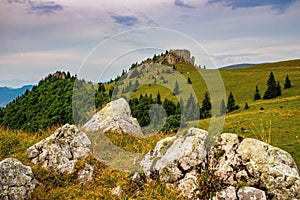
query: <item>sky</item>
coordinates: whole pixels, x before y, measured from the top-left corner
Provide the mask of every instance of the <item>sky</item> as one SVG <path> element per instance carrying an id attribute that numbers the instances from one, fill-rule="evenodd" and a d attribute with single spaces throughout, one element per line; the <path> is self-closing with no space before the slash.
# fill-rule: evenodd
<path id="1" fill-rule="evenodd" d="M 70 0 L 45 1 L 41 0 L 0 0 L 0 86 L 20 87 L 25 84 L 35 84 L 43 77 L 58 70 L 68 71 L 93 82 L 104 81 L 114 77 L 135 62 L 139 62 L 151 56 L 155 53 L 161 53 L 168 49 L 182 48 L 191 50 L 192 55 L 196 56 L 196 63 L 212 68 L 240 63 L 253 63 L 272 62 L 283 60 L 295 59 L 300 57 L 300 0 L 169 0 L 153 0 L 149 1 L 133 0 L 88 0 L 84 1 Z"/>

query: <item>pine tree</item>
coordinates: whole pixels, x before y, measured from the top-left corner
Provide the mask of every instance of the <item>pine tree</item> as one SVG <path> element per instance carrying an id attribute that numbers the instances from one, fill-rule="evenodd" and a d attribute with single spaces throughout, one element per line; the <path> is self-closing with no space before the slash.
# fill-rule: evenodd
<path id="1" fill-rule="evenodd" d="M 292 88 L 291 87 L 291 82 L 288 75 L 287 74 L 284 85 L 284 89 Z"/>
<path id="2" fill-rule="evenodd" d="M 194 97 L 191 92 L 189 99 L 188 98 L 185 110 L 185 118 L 188 120 L 195 120 L 199 117 L 199 113 L 197 113 L 195 112 L 197 104 L 196 105 L 196 101 Z"/>
<path id="3" fill-rule="evenodd" d="M 254 95 L 254 101 L 261 99 L 261 96 L 259 92 L 258 86 L 256 86 L 256 91 Z"/>
<path id="4" fill-rule="evenodd" d="M 157 104 L 162 104 L 160 93 L 158 91 L 157 96 L 156 100 L 157 98 Z"/>
<path id="5" fill-rule="evenodd" d="M 246 101 L 244 109 L 246 109 L 246 110 L 250 108 L 247 102 Z"/>
<path id="6" fill-rule="evenodd" d="M 271 72 L 269 76 L 269 78 L 267 82 L 268 87 L 264 94 L 263 99 L 270 99 L 274 98 L 278 96 L 278 89 L 275 78 L 273 72 Z"/>
<path id="7" fill-rule="evenodd" d="M 206 111 L 212 110 L 211 109 L 211 104 L 208 92 L 206 92 L 205 95 L 205 97 L 203 101 L 202 102 L 202 109 Z"/>
<path id="8" fill-rule="evenodd" d="M 235 110 L 239 109 L 239 107 L 240 106 L 236 105 L 234 97 L 231 91 L 228 98 L 227 107 L 227 111 L 230 112 L 234 111 Z"/>
<path id="9" fill-rule="evenodd" d="M 222 99 L 220 107 L 220 115 L 222 116 L 226 114 L 226 105 L 224 99 Z"/>
<path id="10" fill-rule="evenodd" d="M 178 95 L 180 93 L 179 89 L 179 85 L 177 81 L 175 83 L 174 91 L 173 91 L 175 95 Z"/>
<path id="11" fill-rule="evenodd" d="M 278 80 L 276 90 L 277 92 L 276 91 L 277 96 L 281 96 L 281 87 L 279 81 Z"/>
<path id="12" fill-rule="evenodd" d="M 191 77 L 188 77 L 187 82 L 188 84 L 192 84 L 192 82 L 190 78 Z"/>

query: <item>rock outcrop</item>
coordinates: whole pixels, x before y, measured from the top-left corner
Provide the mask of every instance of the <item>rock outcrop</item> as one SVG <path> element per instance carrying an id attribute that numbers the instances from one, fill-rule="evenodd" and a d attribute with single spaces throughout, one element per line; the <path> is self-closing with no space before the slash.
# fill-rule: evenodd
<path id="1" fill-rule="evenodd" d="M 72 173 L 75 165 L 78 160 L 86 158 L 90 152 L 90 147 L 91 143 L 89 139 L 84 132 L 81 131 L 74 125 L 67 124 L 62 127 L 58 129 L 50 136 L 27 149 L 27 153 L 32 163 L 36 164 L 40 164 L 47 169 L 53 170 L 60 173 L 67 174 Z"/>
<path id="2" fill-rule="evenodd" d="M 141 162 L 141 166 L 148 180 L 157 179 L 176 189 L 185 197 L 189 199 L 198 199 L 197 192 L 201 190 L 198 185 L 199 181 L 198 179 L 203 169 L 213 172 L 215 177 L 227 188 L 217 193 L 215 199 L 295 199 L 300 199 L 300 179 L 297 167 L 292 157 L 287 152 L 258 140 L 249 138 L 244 139 L 235 134 L 227 133 L 221 134 L 212 148 L 208 152 L 205 146 L 207 132 L 196 128 L 191 128 L 187 134 L 183 134 L 179 136 L 169 137 L 159 141 L 154 149 L 145 155 Z"/>
<path id="3" fill-rule="evenodd" d="M 34 189 L 39 185 L 39 183 L 34 177 L 32 170 L 29 166 L 24 166 L 21 162 L 16 159 L 12 158 L 8 158 L 0 162 L 0 199 L 6 200 L 10 199 L 14 199 L 15 200 L 29 198 Z"/>
<path id="4" fill-rule="evenodd" d="M 144 136 L 137 120 L 131 116 L 131 111 L 129 106 L 127 102 L 124 98 L 120 98 L 109 103 L 102 109 L 93 116 L 83 127 L 84 130 L 88 132 L 90 131 L 94 132 L 95 131 L 99 131 L 99 130 L 104 132 L 114 131 L 122 133 L 126 133 L 132 135 L 136 137 L 142 137 Z"/>
<path id="5" fill-rule="evenodd" d="M 206 131 L 194 128 L 191 128 L 186 134 L 178 136 L 170 137 L 164 139 L 158 142 L 154 150 L 147 153 L 141 163 L 142 168 L 149 179 L 156 178 L 155 176 L 158 176 L 159 180 L 163 182 L 168 184 L 176 189 L 184 196 L 192 198 L 196 195 L 197 191 L 197 173 L 203 169 L 206 161 L 206 157 L 207 153 L 204 142 L 208 133 Z"/>
<path id="6" fill-rule="evenodd" d="M 234 185 L 240 182 L 246 183 L 249 186 L 266 191 L 266 196 L 271 197 L 274 199 L 300 199 L 300 178 L 296 164 L 290 154 L 281 149 L 277 148 L 255 139 L 249 138 L 243 139 L 234 134 L 225 133 L 221 135 L 214 148 L 210 151 L 208 160 L 210 169 L 215 170 L 215 175 L 226 184 Z"/>
<path id="7" fill-rule="evenodd" d="M 195 61 L 195 57 L 191 57 L 191 54 L 189 50 L 181 49 L 177 49 L 173 50 L 170 50 L 170 52 L 176 54 L 179 58 L 179 60 L 172 60 L 170 56 L 169 58 L 167 54 L 167 60 L 170 64 L 174 64 L 179 62 L 183 62 L 188 63 L 192 65 L 194 65 Z"/>

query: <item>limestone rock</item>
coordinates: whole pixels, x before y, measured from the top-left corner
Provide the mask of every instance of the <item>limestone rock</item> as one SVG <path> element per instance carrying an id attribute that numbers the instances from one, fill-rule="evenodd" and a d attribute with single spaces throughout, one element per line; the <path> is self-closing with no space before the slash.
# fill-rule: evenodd
<path id="1" fill-rule="evenodd" d="M 137 120 L 131 116 L 131 111 L 129 106 L 127 102 L 124 98 L 120 98 L 109 103 L 101 110 L 94 115 L 82 128 L 86 131 L 98 131 L 100 130 L 104 132 L 115 131 L 130 134 L 137 137 L 143 137 L 142 129 L 139 125 Z"/>
<path id="2" fill-rule="evenodd" d="M 225 189 L 219 192 L 218 191 L 215 197 L 213 197 L 213 200 L 237 200 L 236 191 L 235 192 L 235 187 L 231 186 L 230 186 Z"/>
<path id="3" fill-rule="evenodd" d="M 9 199 L 13 199 L 15 200 L 29 198 L 34 189 L 39 185 L 39 183 L 34 177 L 32 170 L 29 166 L 24 166 L 21 162 L 16 159 L 12 158 L 8 158 L 0 162 L 0 199 L 6 200 Z"/>
<path id="4" fill-rule="evenodd" d="M 265 200 L 267 199 L 264 191 L 258 189 L 253 187 L 243 187 L 238 190 L 237 195 L 239 200 Z"/>
<path id="5" fill-rule="evenodd" d="M 300 179 L 298 171 L 296 164 L 293 159 L 288 153 L 281 149 L 274 147 L 256 139 L 247 138 L 242 141 L 237 150 L 238 155 L 242 158 L 242 163 L 246 168 L 252 178 L 248 181 L 253 185 L 257 185 L 261 188 L 266 188 L 269 195 L 274 196 L 275 199 L 300 199 Z"/>
<path id="6" fill-rule="evenodd" d="M 120 197 L 122 196 L 122 190 L 120 186 L 118 186 L 116 187 L 111 190 L 112 194 L 117 196 Z"/>
<path id="7" fill-rule="evenodd" d="M 79 183 L 83 184 L 91 180 L 92 178 L 93 173 L 94 171 L 94 167 L 88 164 L 85 164 L 84 168 L 79 171 L 77 175 L 78 175 L 77 181 L 78 179 Z"/>
<path id="8" fill-rule="evenodd" d="M 239 145 L 241 140 L 242 139 L 238 137 L 238 135 L 230 133 L 223 133 L 217 141 L 215 146 L 213 147 L 209 153 L 209 159 L 208 157 L 209 167 L 213 170 L 215 170 L 215 175 L 220 178 L 223 182 L 231 185 L 236 184 L 236 178 L 234 177 L 236 172 L 235 170 L 239 167 L 241 166 L 241 159 L 237 156 L 237 152 L 236 151 Z M 242 174 L 240 174 L 240 179 L 242 176 Z M 246 177 L 247 179 L 247 173 L 246 175 L 245 179 Z"/>
<path id="9" fill-rule="evenodd" d="M 50 136 L 27 149 L 27 153 L 32 163 L 36 164 L 40 164 L 44 167 L 48 169 L 54 170 L 60 173 L 72 173 L 75 165 L 78 159 L 84 159 L 90 152 L 90 147 L 91 143 L 85 133 L 81 131 L 74 125 L 67 124 L 62 127 L 58 129 Z"/>
<path id="10" fill-rule="evenodd" d="M 187 133 L 182 135 L 171 137 L 166 138 L 158 142 L 154 150 L 147 153 L 142 161 L 141 160 L 141 165 L 144 171 L 146 176 L 151 179 L 157 175 L 159 176 L 160 181 L 171 184 L 183 195 L 187 197 L 191 198 L 195 195 L 197 187 L 197 175 L 196 171 L 204 168 L 204 163 L 206 162 L 206 158 L 207 152 L 205 146 L 205 140 L 208 132 L 200 129 L 191 128 Z"/>

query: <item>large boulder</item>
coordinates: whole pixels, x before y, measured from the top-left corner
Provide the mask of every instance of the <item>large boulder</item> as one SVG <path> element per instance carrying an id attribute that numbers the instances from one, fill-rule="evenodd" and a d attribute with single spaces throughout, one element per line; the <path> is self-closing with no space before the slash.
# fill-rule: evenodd
<path id="1" fill-rule="evenodd" d="M 144 158 L 141 162 L 141 166 L 146 175 L 148 179 L 159 178 L 159 180 L 175 188 L 184 196 L 191 198 L 195 197 L 197 192 L 197 173 L 203 169 L 206 161 L 206 157 L 207 153 L 204 142 L 208 133 L 206 131 L 194 128 L 191 128 L 187 133 L 182 135 L 171 137 L 166 138 L 158 142 L 155 148 L 151 151 L 146 154 Z"/>
<path id="2" fill-rule="evenodd" d="M 47 169 L 54 170 L 59 173 L 68 174 L 72 173 L 76 162 L 80 159 L 85 159 L 91 151 L 90 148 L 91 143 L 86 134 L 78 129 L 75 125 L 66 124 L 62 127 L 58 129 L 50 136 L 27 149 L 27 153 L 32 163 L 36 164 L 40 164 Z"/>
<path id="3" fill-rule="evenodd" d="M 28 166 L 23 165 L 21 162 L 16 159 L 12 158 L 8 158 L 0 162 L 0 199 L 6 200 L 11 199 L 17 200 L 18 199 L 22 199 L 29 198 L 34 189 L 39 185 L 39 182 L 35 179 L 31 168 Z"/>
<path id="4" fill-rule="evenodd" d="M 110 131 L 114 131 L 124 133 L 130 134 L 137 137 L 143 137 L 144 135 L 140 126 L 137 120 L 131 116 L 131 111 L 129 105 L 125 99 L 124 98 L 120 98 L 120 99 L 112 101 L 109 103 L 102 109 L 98 112 L 82 127 L 85 131 L 89 132 L 90 130 L 91 132 L 98 131 L 103 131 L 105 133 Z"/>
<path id="5" fill-rule="evenodd" d="M 231 185 L 235 185 L 240 182 L 243 182 L 250 186 L 266 191 L 266 196 L 271 197 L 274 199 L 300 199 L 300 179 L 297 167 L 292 157 L 288 153 L 281 149 L 277 148 L 258 140 L 250 138 L 243 139 L 235 134 L 223 133 L 217 141 L 215 146 L 210 150 L 208 158 L 209 168 L 215 171 L 215 175 L 226 184 Z"/>

